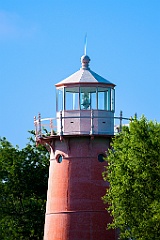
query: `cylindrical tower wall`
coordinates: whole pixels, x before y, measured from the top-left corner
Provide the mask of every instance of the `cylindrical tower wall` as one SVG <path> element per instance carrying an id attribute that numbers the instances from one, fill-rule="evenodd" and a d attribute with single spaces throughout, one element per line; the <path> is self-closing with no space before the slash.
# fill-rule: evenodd
<path id="1" fill-rule="evenodd" d="M 77 137 L 64 137 L 63 141 L 61 141 L 57 138 L 53 140 L 53 144 L 51 154 L 49 176 L 47 201 L 46 212 L 45 227 L 44 240 L 111 240 L 115 240 L 115 231 L 106 231 L 107 224 L 112 220 L 105 209 L 105 206 L 101 198 L 105 193 L 107 187 L 109 187 L 107 183 L 103 181 L 102 176 L 106 162 L 98 162 L 98 154 L 105 154 L 105 153 L 109 147 L 110 138 L 99 136 L 93 139 L 88 136 L 83 137 L 79 136 Z M 59 164 L 57 160 L 59 155 L 63 155 L 63 160 Z"/>

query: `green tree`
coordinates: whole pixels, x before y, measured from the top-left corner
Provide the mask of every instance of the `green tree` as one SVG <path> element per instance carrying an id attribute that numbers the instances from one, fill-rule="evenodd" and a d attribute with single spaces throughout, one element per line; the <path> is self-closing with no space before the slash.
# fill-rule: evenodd
<path id="1" fill-rule="evenodd" d="M 42 146 L 36 147 L 34 140 L 31 138 L 29 143 L 21 151 L 18 147 L 14 147 L 4 138 L 0 140 L 0 239 L 3 240 L 26 240 L 30 239 L 39 240 L 43 239 L 44 219 L 45 213 L 46 197 L 47 191 L 49 155 L 47 150 Z"/>
<path id="2" fill-rule="evenodd" d="M 113 140 L 112 147 L 109 151 L 106 159 L 108 162 L 108 166 L 103 174 L 104 180 L 109 181 L 110 187 L 106 192 L 106 194 L 103 198 L 105 202 L 109 205 L 108 210 L 113 217 L 113 223 L 108 227 L 120 229 L 120 239 L 130 239 L 128 238 L 139 240 L 156 240 L 160 239 L 160 123 L 149 121 L 144 117 L 139 120 L 135 119 L 130 123 L 129 127 L 124 127 L 121 133 L 115 136 Z"/>

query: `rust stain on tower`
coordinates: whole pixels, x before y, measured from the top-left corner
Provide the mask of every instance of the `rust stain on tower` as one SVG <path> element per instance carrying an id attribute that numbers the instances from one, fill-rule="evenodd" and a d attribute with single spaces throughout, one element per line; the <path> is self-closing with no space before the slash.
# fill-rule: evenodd
<path id="1" fill-rule="evenodd" d="M 106 163 L 103 159 L 108 148 L 109 148 L 111 139 L 114 134 L 115 89 L 115 85 L 94 72 L 89 67 L 90 58 L 85 54 L 81 59 L 82 66 L 80 70 L 64 80 L 56 84 L 56 118 L 51 118 L 41 119 L 41 117 L 35 118 L 36 136 L 37 143 L 46 145 L 50 152 L 50 164 L 48 186 L 47 200 L 45 220 L 44 236 L 44 240 L 116 240 L 116 233 L 112 230 L 106 230 L 107 223 L 111 222 L 111 218 L 105 209 L 105 206 L 101 198 L 105 193 L 107 187 L 109 187 L 108 183 L 103 181 L 102 176 Z M 45 121 L 49 121 L 50 133 L 46 135 L 42 133 L 42 126 Z M 54 121 L 56 121 L 56 133 L 54 127 Z"/>

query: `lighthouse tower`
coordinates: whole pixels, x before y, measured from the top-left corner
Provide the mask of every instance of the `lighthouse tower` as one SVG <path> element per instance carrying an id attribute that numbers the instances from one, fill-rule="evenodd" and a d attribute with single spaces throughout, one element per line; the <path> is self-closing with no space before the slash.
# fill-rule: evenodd
<path id="1" fill-rule="evenodd" d="M 115 90 L 115 85 L 94 72 L 89 67 L 90 58 L 86 55 L 81 57 L 81 69 L 62 81 L 56 84 L 56 115 L 57 127 L 56 134 L 52 131 L 46 136 L 41 134 L 41 129 L 37 135 L 37 142 L 45 145 L 49 148 L 50 154 L 50 164 L 48 186 L 47 200 L 45 220 L 44 236 L 44 240 L 116 240 L 115 230 L 106 230 L 108 222 L 111 222 L 111 218 L 105 209 L 106 207 L 101 199 L 104 195 L 107 187 L 109 187 L 108 183 L 103 181 L 102 174 L 107 163 L 104 159 L 107 150 L 110 146 L 111 138 L 114 133 Z M 41 120 L 39 120 L 39 125 L 41 124 Z"/>

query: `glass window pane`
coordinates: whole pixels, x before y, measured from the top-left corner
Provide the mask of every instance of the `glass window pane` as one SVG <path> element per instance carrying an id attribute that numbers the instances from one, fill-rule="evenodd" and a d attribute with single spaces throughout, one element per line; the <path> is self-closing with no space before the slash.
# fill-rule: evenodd
<path id="1" fill-rule="evenodd" d="M 73 102 L 73 97 L 71 92 L 66 91 L 65 94 L 65 98 L 66 102 L 65 106 L 65 110 L 72 110 Z"/>
<path id="2" fill-rule="evenodd" d="M 63 88 L 59 89 L 57 89 L 57 111 L 62 111 L 63 109 Z"/>
<path id="3" fill-rule="evenodd" d="M 101 110 L 105 110 L 105 103 L 104 105 L 105 93 L 102 91 L 98 91 L 98 109 Z"/>
<path id="4" fill-rule="evenodd" d="M 72 88 L 65 88 L 65 110 L 78 110 L 79 108 L 79 89 L 78 87 L 74 87 Z"/>
<path id="5" fill-rule="evenodd" d="M 97 109 L 97 105 L 96 94 L 96 89 L 93 89 L 95 90 L 90 93 L 91 95 L 91 109 Z"/>
<path id="6" fill-rule="evenodd" d="M 99 87 L 98 90 L 98 109 L 100 110 L 104 110 L 111 111 L 111 90 L 112 89 L 108 88 Z"/>
<path id="7" fill-rule="evenodd" d="M 115 89 L 111 89 L 111 111 L 115 111 Z"/>
<path id="8" fill-rule="evenodd" d="M 110 111 L 111 109 L 111 90 L 109 87 L 107 90 L 107 111 Z"/>
<path id="9" fill-rule="evenodd" d="M 89 92 L 89 88 L 85 87 L 81 87 L 80 98 L 80 105 L 81 109 L 85 109 L 86 110 L 90 109 L 91 100 L 90 97 L 91 97 Z"/>
<path id="10" fill-rule="evenodd" d="M 78 110 L 79 108 L 79 92 L 77 93 L 78 92 L 74 92 L 73 95 L 73 110 Z"/>
<path id="11" fill-rule="evenodd" d="M 80 108 L 83 109 L 87 110 L 92 109 L 97 109 L 97 105 L 96 92 L 96 87 L 81 87 L 80 90 Z"/>

